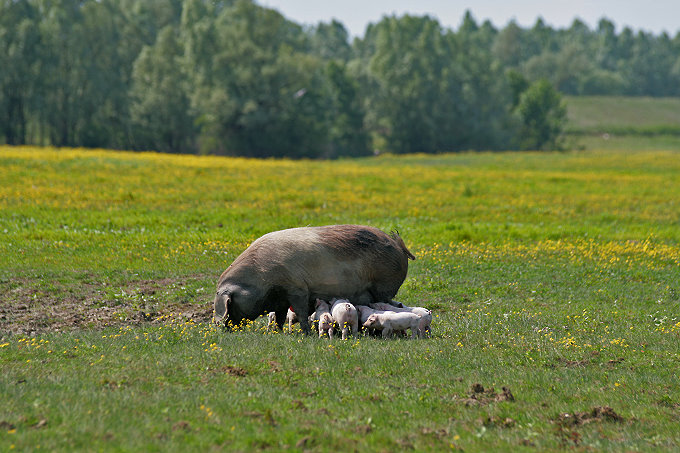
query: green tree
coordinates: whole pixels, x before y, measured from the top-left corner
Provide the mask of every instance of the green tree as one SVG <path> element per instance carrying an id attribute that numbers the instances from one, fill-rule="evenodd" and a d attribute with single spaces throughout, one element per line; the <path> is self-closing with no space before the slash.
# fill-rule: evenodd
<path id="1" fill-rule="evenodd" d="M 448 106 L 442 98 L 442 82 L 445 78 L 445 65 L 451 61 L 443 31 L 436 20 L 428 17 L 416 17 L 407 15 L 400 18 L 386 17 L 376 27 L 374 38 L 375 52 L 368 63 L 371 76 L 377 81 L 379 91 L 368 94 L 371 99 L 370 104 L 376 111 L 373 118 L 381 122 L 372 125 L 377 131 L 384 127 L 388 149 L 397 153 L 418 152 L 434 152 L 438 150 L 438 130 L 444 120 L 441 116 Z"/>
<path id="2" fill-rule="evenodd" d="M 151 149 L 163 152 L 195 152 L 195 132 L 194 119 L 190 113 L 190 103 L 186 90 L 186 78 L 182 65 L 182 47 L 176 38 L 177 32 L 175 26 L 169 25 L 159 32 L 155 45 L 144 47 L 135 63 L 132 76 L 133 82 L 131 92 L 132 101 L 131 115 L 134 126 L 134 144 L 136 149 Z"/>
<path id="3" fill-rule="evenodd" d="M 530 150 L 539 150 L 560 149 L 560 141 L 566 118 L 566 108 L 562 100 L 561 96 L 549 81 L 545 79 L 541 79 L 530 85 L 521 95 L 516 110 L 520 118 L 521 126 L 519 133 L 519 143 L 521 149 Z"/>
<path id="4" fill-rule="evenodd" d="M 451 119 L 445 131 L 446 140 L 442 149 L 450 151 L 454 150 L 507 149 L 513 134 L 510 116 L 512 94 L 504 74 L 503 68 L 493 56 L 492 49 L 498 34 L 485 25 L 479 28 L 471 26 L 470 17 L 466 16 L 461 27 L 457 33 L 448 33 L 448 38 L 451 43 L 452 60 L 447 70 L 446 88 L 443 92 L 445 98 L 451 103 L 446 117 Z"/>
<path id="5" fill-rule="evenodd" d="M 122 19 L 117 0 L 85 1 L 80 7 L 80 23 L 73 31 L 73 39 L 79 41 L 79 45 L 74 49 L 75 65 L 71 74 L 76 84 L 76 90 L 71 101 L 74 108 L 72 145 L 91 147 L 129 148 L 131 144 L 129 134 L 129 80 L 133 63 L 141 48 L 128 49 L 126 45 L 127 36 L 120 33 L 119 29 Z"/>
<path id="6" fill-rule="evenodd" d="M 512 93 L 512 108 L 514 109 L 519 105 L 522 94 L 526 91 L 530 84 L 526 78 L 517 70 L 509 70 L 507 73 L 508 82 L 510 89 Z"/>
<path id="7" fill-rule="evenodd" d="M 80 113 L 79 93 L 84 80 L 82 68 L 85 42 L 82 35 L 83 19 L 80 2 L 76 0 L 62 0 L 51 2 L 44 2 L 44 10 L 39 28 L 43 41 L 41 60 L 42 82 L 41 90 L 44 95 L 44 103 L 41 107 L 40 120 L 44 123 L 49 134 L 49 142 L 58 146 L 72 146 L 76 144 L 75 138 L 78 119 L 84 117 Z"/>
<path id="8" fill-rule="evenodd" d="M 221 9 L 195 0 L 190 0 L 189 8 L 183 13 L 182 32 L 186 38 L 185 63 L 189 69 L 192 89 L 191 98 L 201 130 L 199 139 L 202 151 L 263 157 L 273 156 L 310 157 L 318 156 L 327 143 L 328 127 L 324 109 L 327 99 L 322 61 L 304 52 L 308 47 L 307 37 L 301 27 L 287 20 L 277 11 L 260 7 L 251 1 L 241 0 Z"/>
<path id="9" fill-rule="evenodd" d="M 347 30 L 343 24 L 334 19 L 329 23 L 320 23 L 311 31 L 310 36 L 311 49 L 313 54 L 325 60 L 338 60 L 346 62 L 352 57 L 352 49 L 349 43 L 349 35 Z"/>
<path id="10" fill-rule="evenodd" d="M 498 33 L 492 46 L 492 52 L 495 58 L 505 66 L 511 68 L 519 66 L 520 63 L 526 59 L 526 54 L 527 50 L 523 40 L 524 30 L 521 29 L 514 20 Z"/>
<path id="11" fill-rule="evenodd" d="M 326 74 L 328 79 L 330 100 L 329 119 L 330 129 L 329 133 L 330 147 L 328 157 L 350 156 L 354 157 L 367 155 L 371 154 L 369 136 L 364 126 L 364 111 L 358 95 L 358 89 L 357 82 L 349 76 L 345 65 L 336 61 L 330 61 L 326 67 Z"/>
<path id="12" fill-rule="evenodd" d="M 30 2 L 25 0 L 14 1 L 10 0 L 2 0 L 0 4 L 0 134 L 8 144 L 22 144 L 27 143 L 28 125 L 32 108 L 40 108 L 36 91 L 38 82 L 39 54 L 40 37 L 37 31 L 38 12 Z"/>
<path id="13" fill-rule="evenodd" d="M 42 39 L 41 54 L 41 92 L 44 102 L 38 115 L 49 135 L 49 142 L 59 146 L 78 146 L 124 148 L 129 147 L 128 132 L 128 84 L 132 63 L 139 50 L 122 54 L 124 39 L 119 30 L 120 12 L 114 0 L 92 1 L 61 0 L 52 2 L 44 1 L 40 31 Z"/>

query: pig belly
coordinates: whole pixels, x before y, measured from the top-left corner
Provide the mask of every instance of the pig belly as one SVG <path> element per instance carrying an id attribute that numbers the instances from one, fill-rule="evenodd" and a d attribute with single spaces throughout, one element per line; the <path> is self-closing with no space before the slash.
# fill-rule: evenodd
<path id="1" fill-rule="evenodd" d="M 331 266 L 322 264 L 314 269 L 309 269 L 306 281 L 310 293 L 321 298 L 346 298 L 350 299 L 355 298 L 362 294 L 367 292 L 372 283 L 361 277 L 355 271 L 356 266 L 348 265 L 337 265 Z"/>
<path id="2" fill-rule="evenodd" d="M 417 318 L 409 313 L 408 315 L 400 313 L 395 313 L 397 314 L 390 316 L 389 320 L 393 329 L 398 330 L 404 330 L 410 328 L 411 324 L 419 318 Z"/>

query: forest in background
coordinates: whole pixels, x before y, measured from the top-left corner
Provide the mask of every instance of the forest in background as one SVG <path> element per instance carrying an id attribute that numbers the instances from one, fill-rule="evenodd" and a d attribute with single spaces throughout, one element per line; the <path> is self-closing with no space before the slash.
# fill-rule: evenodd
<path id="1" fill-rule="evenodd" d="M 250 0 L 0 0 L 0 143 L 87 147 L 263 157 L 322 158 L 371 155 L 375 149 L 397 153 L 559 148 L 566 117 L 562 95 L 680 96 L 680 35 L 656 35 L 625 28 L 618 33 L 615 24 L 603 18 L 594 30 L 576 19 L 568 29 L 554 29 L 538 19 L 532 28 L 522 28 L 512 21 L 500 30 L 487 21 L 479 24 L 469 11 L 455 30 L 444 27 L 429 16 L 387 16 L 368 26 L 363 36 L 351 40 L 346 28 L 337 21 L 304 27 Z"/>

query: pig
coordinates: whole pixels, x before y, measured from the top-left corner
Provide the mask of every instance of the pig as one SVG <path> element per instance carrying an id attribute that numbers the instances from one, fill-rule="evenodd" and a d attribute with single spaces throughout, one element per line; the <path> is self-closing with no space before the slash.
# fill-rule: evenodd
<path id="1" fill-rule="evenodd" d="M 382 310 L 388 310 L 396 312 L 409 312 L 421 316 L 419 328 L 420 335 L 421 337 L 430 335 L 432 318 L 432 314 L 430 310 L 422 307 L 409 307 L 395 301 L 395 304 L 389 304 L 381 302 L 370 304 L 371 308 Z"/>
<path id="2" fill-rule="evenodd" d="M 331 313 L 324 313 L 320 315 L 318 327 L 319 333 L 319 338 L 323 337 L 324 334 L 327 334 L 330 339 L 332 340 L 335 326 L 335 322 L 332 317 Z"/>
<path id="3" fill-rule="evenodd" d="M 318 315 L 316 311 L 314 311 L 309 317 L 308 319 L 310 324 L 310 328 L 313 330 L 318 331 L 319 316 Z"/>
<path id="4" fill-rule="evenodd" d="M 333 319 L 342 333 L 342 339 L 346 340 L 350 330 L 354 337 L 358 338 L 358 313 L 356 308 L 346 299 L 334 299 L 330 302 L 332 303 L 331 314 Z"/>
<path id="5" fill-rule="evenodd" d="M 268 316 L 268 322 L 267 329 L 273 331 L 276 329 L 276 316 L 275 312 L 269 312 L 267 316 Z"/>
<path id="6" fill-rule="evenodd" d="M 331 339 L 333 336 L 335 322 L 330 312 L 330 305 L 326 302 L 317 298 L 315 308 L 316 306 L 315 316 L 319 321 L 318 327 L 319 335 L 320 339 L 326 333 Z"/>
<path id="7" fill-rule="evenodd" d="M 356 306 L 357 309 L 359 317 L 359 322 L 362 326 L 365 323 L 370 315 L 377 311 L 377 310 L 374 309 L 367 306 Z"/>
<path id="8" fill-rule="evenodd" d="M 237 326 L 245 319 L 253 320 L 262 314 L 271 311 L 275 312 L 277 325 L 282 328 L 289 307 L 297 314 L 303 333 L 310 334 L 308 318 L 316 298 L 327 300 L 336 297 L 347 299 L 354 305 L 366 305 L 373 302 L 390 302 L 396 294 L 407 275 L 408 261 L 415 259 L 397 232 L 388 234 L 374 227 L 357 225 L 333 225 L 329 226 L 294 228 L 268 233 L 253 242 L 220 276 L 214 301 L 214 321 L 219 324 Z"/>
<path id="9" fill-rule="evenodd" d="M 413 313 L 407 312 L 377 312 L 370 315 L 367 320 L 363 325 L 368 328 L 382 330 L 383 339 L 389 337 L 393 331 L 411 329 L 412 338 L 417 338 L 419 330 L 418 328 L 421 317 Z"/>
<path id="10" fill-rule="evenodd" d="M 289 308 L 286 315 L 286 319 L 288 323 L 288 329 L 289 333 L 292 333 L 292 326 L 293 324 L 298 322 L 298 319 L 296 314 Z"/>
<path id="11" fill-rule="evenodd" d="M 379 310 L 372 308 L 368 306 L 357 306 L 359 317 L 359 324 L 362 329 L 364 329 L 364 335 L 375 335 L 377 328 L 373 327 L 364 326 L 364 325 L 370 316 L 375 313 L 386 313 L 386 310 Z M 400 332 L 405 336 L 405 331 Z M 399 331 L 396 332 L 399 333 Z"/>

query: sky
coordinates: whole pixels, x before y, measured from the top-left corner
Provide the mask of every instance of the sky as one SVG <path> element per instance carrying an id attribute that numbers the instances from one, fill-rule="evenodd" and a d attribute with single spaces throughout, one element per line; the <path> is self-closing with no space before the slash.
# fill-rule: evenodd
<path id="1" fill-rule="evenodd" d="M 596 28 L 600 19 L 605 17 L 615 24 L 618 33 L 626 26 L 636 31 L 641 30 L 657 35 L 665 31 L 673 38 L 680 29 L 680 0 L 520 0 L 516 1 L 496 0 L 459 1 L 455 0 L 316 0 L 257 0 L 260 5 L 278 10 L 289 19 L 300 24 L 315 24 L 319 22 L 329 22 L 334 18 L 343 23 L 352 37 L 363 36 L 367 24 L 378 21 L 385 15 L 429 15 L 437 19 L 444 27 L 458 29 L 466 10 L 470 10 L 477 23 L 481 24 L 488 19 L 498 28 L 502 28 L 513 19 L 523 28 L 532 27 L 540 16 L 546 24 L 555 28 L 568 28 L 575 18 L 579 18 L 592 29 Z"/>

